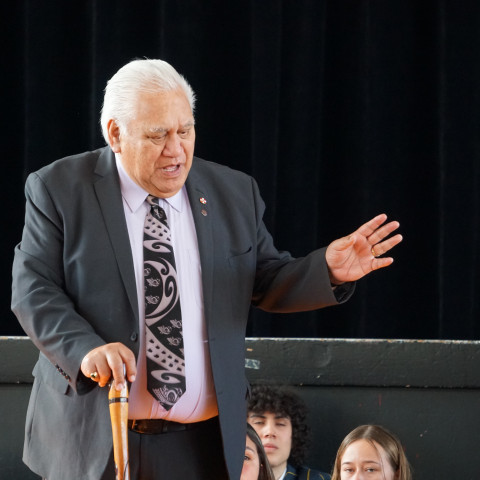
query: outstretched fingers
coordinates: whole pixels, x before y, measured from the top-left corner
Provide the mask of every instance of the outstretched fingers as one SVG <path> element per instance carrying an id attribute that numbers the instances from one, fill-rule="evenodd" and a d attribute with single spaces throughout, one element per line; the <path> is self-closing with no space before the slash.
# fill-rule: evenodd
<path id="1" fill-rule="evenodd" d="M 393 221 L 386 223 L 387 217 L 385 214 L 380 214 L 359 228 L 356 233 L 362 236 L 367 242 L 370 247 L 370 250 L 373 257 L 378 257 L 386 253 L 395 246 L 402 241 L 403 237 L 399 234 L 389 237 L 394 232 L 398 229 L 400 225 L 398 221 Z M 384 261 L 381 266 L 386 266 L 388 265 L 383 265 Z"/>
<path id="2" fill-rule="evenodd" d="M 380 257 L 386 253 L 401 242 L 403 238 L 401 234 L 397 234 L 377 243 L 372 244 L 371 252 L 373 257 Z M 381 237 L 384 238 L 386 237 Z"/>
<path id="3" fill-rule="evenodd" d="M 371 269 L 372 271 L 387 267 L 392 264 L 394 260 L 393 259 L 392 257 L 382 257 L 380 258 L 372 257 L 371 264 Z"/>
<path id="4" fill-rule="evenodd" d="M 375 217 L 364 224 L 357 229 L 356 232 L 366 238 L 368 238 L 376 232 L 382 224 L 384 224 L 387 219 L 387 214 L 380 214 Z"/>

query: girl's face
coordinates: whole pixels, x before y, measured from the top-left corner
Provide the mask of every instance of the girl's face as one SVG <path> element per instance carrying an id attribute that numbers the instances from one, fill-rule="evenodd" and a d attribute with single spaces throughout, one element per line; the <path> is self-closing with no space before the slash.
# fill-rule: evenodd
<path id="1" fill-rule="evenodd" d="M 378 444 L 364 439 L 360 439 L 350 444 L 346 449 L 341 459 L 340 466 L 340 476 L 341 480 L 396 480 L 397 476 L 391 465 L 383 448 Z"/>
<path id="2" fill-rule="evenodd" d="M 242 470 L 240 480 L 258 480 L 260 469 L 260 463 L 259 458 L 256 447 L 253 441 L 247 436 L 246 439 L 245 456 Z"/>

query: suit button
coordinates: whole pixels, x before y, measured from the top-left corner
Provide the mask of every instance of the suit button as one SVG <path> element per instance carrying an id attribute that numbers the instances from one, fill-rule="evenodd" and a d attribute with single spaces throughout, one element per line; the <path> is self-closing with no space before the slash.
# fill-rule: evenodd
<path id="1" fill-rule="evenodd" d="M 135 332 L 133 332 L 131 335 L 130 340 L 135 342 L 136 340 L 137 342 L 138 334 Z"/>

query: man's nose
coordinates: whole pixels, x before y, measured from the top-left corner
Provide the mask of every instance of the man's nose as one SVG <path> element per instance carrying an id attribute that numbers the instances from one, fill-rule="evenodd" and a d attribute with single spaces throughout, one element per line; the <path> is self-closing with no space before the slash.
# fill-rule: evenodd
<path id="1" fill-rule="evenodd" d="M 270 424 L 266 424 L 264 428 L 264 435 L 268 437 L 275 437 L 276 435 L 276 430 L 274 425 Z"/>
<path id="2" fill-rule="evenodd" d="M 182 152 L 182 148 L 180 140 L 176 135 L 171 135 L 173 136 L 168 136 L 165 144 L 163 153 L 167 156 L 174 157 L 180 156 Z"/>

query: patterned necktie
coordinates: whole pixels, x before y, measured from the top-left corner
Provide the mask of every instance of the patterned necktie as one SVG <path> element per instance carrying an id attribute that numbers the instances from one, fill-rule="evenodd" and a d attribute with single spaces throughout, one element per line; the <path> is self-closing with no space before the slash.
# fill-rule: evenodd
<path id="1" fill-rule="evenodd" d="M 144 232 L 144 270 L 147 376 L 147 389 L 162 405 L 166 410 L 170 409 L 183 394 L 186 390 L 184 353 L 181 310 L 177 279 L 176 267 L 170 231 L 167 221 L 165 212 L 158 204 L 158 198 L 149 195 L 146 200 L 151 206 L 150 210 L 145 219 Z"/>

